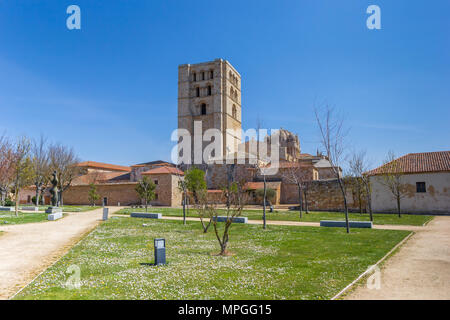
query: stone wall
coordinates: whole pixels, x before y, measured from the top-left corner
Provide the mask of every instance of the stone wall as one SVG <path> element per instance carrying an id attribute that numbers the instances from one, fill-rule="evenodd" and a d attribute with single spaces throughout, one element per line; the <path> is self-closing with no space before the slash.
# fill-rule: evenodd
<path id="1" fill-rule="evenodd" d="M 340 189 L 337 180 L 317 180 L 309 183 L 309 187 L 307 193 L 308 208 L 312 211 L 344 211 L 343 197 Z M 287 204 L 298 204 L 298 190 L 297 186 L 293 184 L 283 183 L 281 189 L 282 199 L 282 203 Z M 348 206 L 350 211 L 359 211 L 359 198 L 357 194 L 350 186 L 347 191 L 347 196 Z M 364 197 L 362 197 L 361 202 L 363 210 L 364 211 L 366 207 L 366 202 Z"/>
<path id="2" fill-rule="evenodd" d="M 119 203 L 126 206 L 131 205 L 140 204 L 140 200 L 135 190 L 136 183 L 121 183 L 119 184 L 113 184 L 97 185 L 97 191 L 100 196 L 100 199 L 96 201 L 96 205 L 101 205 L 104 197 L 106 197 L 108 201 L 108 205 L 115 206 Z M 77 186 L 72 186 L 64 192 L 64 205 L 90 205 L 88 194 L 90 189 L 90 185 L 79 185 Z"/>

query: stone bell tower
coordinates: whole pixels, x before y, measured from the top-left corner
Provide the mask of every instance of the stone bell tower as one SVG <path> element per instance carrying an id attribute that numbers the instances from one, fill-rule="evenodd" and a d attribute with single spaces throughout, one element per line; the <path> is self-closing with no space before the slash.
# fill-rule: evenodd
<path id="1" fill-rule="evenodd" d="M 216 154 L 215 157 L 222 157 L 229 153 L 237 152 L 241 139 L 241 76 L 236 70 L 228 61 L 221 59 L 217 59 L 213 61 L 194 64 L 188 64 L 180 65 L 178 69 L 178 128 L 188 130 L 193 137 L 194 131 L 194 121 L 201 121 L 202 127 L 202 133 L 209 129 L 214 128 L 220 130 L 222 137 L 221 150 L 222 154 Z M 207 145 L 212 142 L 205 141 L 202 146 L 202 152 Z M 240 130 L 227 133 L 227 129 Z M 193 139 L 192 137 L 191 146 L 192 151 L 194 150 Z"/>

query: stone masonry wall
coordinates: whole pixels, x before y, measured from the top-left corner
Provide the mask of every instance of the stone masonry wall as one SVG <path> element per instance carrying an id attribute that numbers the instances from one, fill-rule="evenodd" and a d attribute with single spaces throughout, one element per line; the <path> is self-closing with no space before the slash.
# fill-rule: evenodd
<path id="1" fill-rule="evenodd" d="M 308 208 L 312 211 L 344 211 L 343 197 L 340 189 L 337 180 L 317 180 L 311 182 L 307 192 Z M 298 189 L 296 185 L 283 183 L 282 186 L 282 203 L 289 204 L 298 204 Z M 350 211 L 359 211 L 359 200 L 357 194 L 350 188 L 347 189 L 347 196 L 348 206 Z M 366 202 L 363 196 L 362 203 L 362 207 L 364 211 L 366 207 Z"/>

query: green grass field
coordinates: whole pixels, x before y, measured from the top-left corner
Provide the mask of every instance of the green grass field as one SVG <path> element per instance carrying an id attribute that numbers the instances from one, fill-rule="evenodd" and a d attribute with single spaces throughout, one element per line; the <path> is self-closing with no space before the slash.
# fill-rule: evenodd
<path id="1" fill-rule="evenodd" d="M 185 226 L 179 221 L 157 220 L 114 217 L 102 224 L 68 252 L 61 260 L 47 270 L 22 291 L 15 299 L 303 299 L 329 299 L 382 257 L 410 233 L 405 231 L 355 229 L 347 235 L 344 228 L 328 228 L 271 226 L 265 231 L 258 225 L 232 225 L 229 249 L 233 255 L 225 257 L 215 255 L 220 251 L 213 230 L 203 235 L 198 222 L 190 222 Z M 150 265 L 153 261 L 153 238 L 166 238 L 168 265 L 156 267 Z M 75 265 L 80 268 L 81 288 L 75 289 L 66 287 L 66 282 L 69 278 L 68 268 Z"/>
<path id="2" fill-rule="evenodd" d="M 6 213 L 1 213 L 0 216 L 0 225 L 17 224 L 33 223 L 40 222 L 48 221 L 47 218 L 48 214 L 44 213 L 28 212 L 19 212 L 19 215 L 16 217 L 14 212 L 8 213 L 10 212 Z"/>
<path id="3" fill-rule="evenodd" d="M 345 215 L 341 212 L 311 212 L 307 214 L 303 211 L 303 218 L 300 220 L 298 211 L 280 211 L 276 210 L 271 214 L 268 209 L 266 213 L 267 220 L 290 221 L 317 222 L 321 220 L 345 220 Z M 419 215 L 408 215 L 404 214 L 401 218 L 394 214 L 374 214 L 374 224 L 385 225 L 383 224 L 402 225 L 409 225 L 420 226 L 433 219 L 433 216 Z M 164 208 L 152 207 L 147 210 L 150 212 L 159 212 L 166 216 L 182 216 L 182 209 L 176 208 Z M 251 220 L 262 220 L 262 210 L 245 210 L 242 215 Z M 355 221 L 370 221 L 370 218 L 368 214 L 350 213 L 349 216 L 350 220 Z M 132 212 L 142 212 L 146 209 L 130 209 L 126 208 L 118 212 L 118 214 L 129 214 Z M 190 217 L 199 217 L 194 209 L 189 209 L 187 216 Z M 224 213 L 226 211 L 220 210 Z"/>
<path id="4" fill-rule="evenodd" d="M 45 213 L 39 212 L 30 212 L 26 211 L 22 212 L 19 211 L 19 215 L 16 217 L 14 211 L 10 212 L 4 211 L 0 213 L 0 225 L 15 224 L 21 224 L 30 223 L 43 222 L 47 221 L 48 214 L 44 212 Z M 101 207 L 76 206 L 64 206 L 63 209 L 64 213 L 71 212 L 83 212 L 93 210 Z M 44 210 L 48 208 L 48 206 L 40 206 L 39 209 Z"/>

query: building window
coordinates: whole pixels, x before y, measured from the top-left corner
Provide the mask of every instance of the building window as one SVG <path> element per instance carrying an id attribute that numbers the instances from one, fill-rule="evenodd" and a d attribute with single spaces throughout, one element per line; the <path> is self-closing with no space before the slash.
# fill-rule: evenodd
<path id="1" fill-rule="evenodd" d="M 417 182 L 416 185 L 416 192 L 419 193 L 426 193 L 426 183 L 424 182 Z"/>
<path id="2" fill-rule="evenodd" d="M 214 77 L 214 72 L 212 69 L 210 72 L 210 79 L 213 79 Z"/>
<path id="3" fill-rule="evenodd" d="M 202 72 L 202 80 L 205 80 L 205 72 Z"/>
<path id="4" fill-rule="evenodd" d="M 236 119 L 237 117 L 237 109 L 235 105 L 233 105 L 232 110 L 232 117 Z"/>
<path id="5" fill-rule="evenodd" d="M 200 97 L 200 89 L 198 86 L 196 89 L 196 97 Z"/>
<path id="6" fill-rule="evenodd" d="M 197 81 L 197 77 L 196 73 L 193 73 L 193 81 L 196 82 Z"/>
<path id="7" fill-rule="evenodd" d="M 212 90 L 211 86 L 208 86 L 208 91 L 207 89 L 208 95 L 209 96 L 211 96 L 212 92 Z"/>
<path id="8" fill-rule="evenodd" d="M 158 180 L 154 180 L 154 184 L 157 185 L 158 185 Z"/>
<path id="9" fill-rule="evenodd" d="M 201 115 L 206 115 L 206 104 L 202 104 L 201 107 Z"/>

